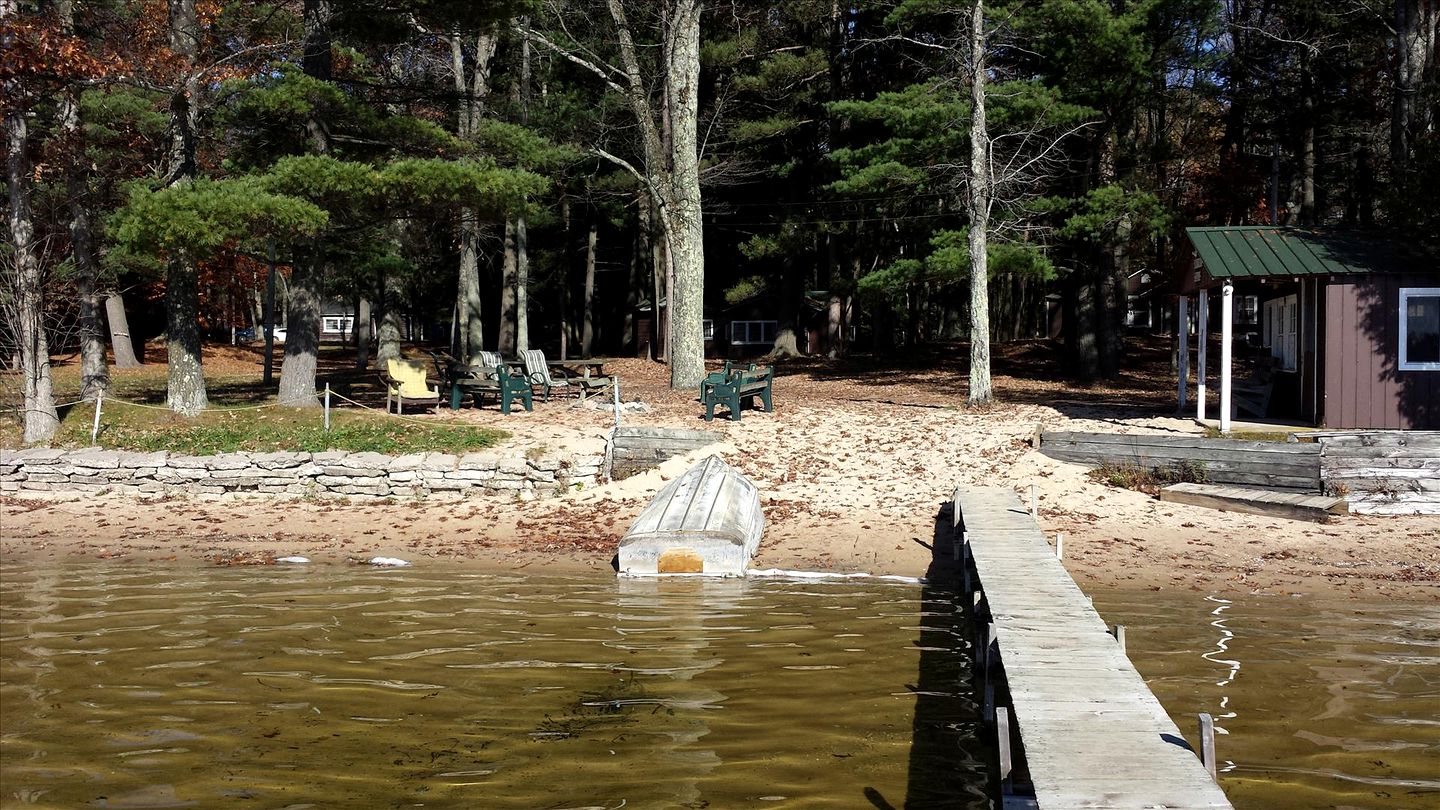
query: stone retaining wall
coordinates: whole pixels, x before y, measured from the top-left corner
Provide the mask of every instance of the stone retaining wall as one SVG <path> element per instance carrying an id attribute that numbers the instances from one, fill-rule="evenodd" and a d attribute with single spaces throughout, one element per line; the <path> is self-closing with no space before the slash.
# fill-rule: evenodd
<path id="1" fill-rule="evenodd" d="M 551 456 L 536 459 L 488 453 L 451 454 L 422 452 L 394 457 L 372 452 L 306 452 L 234 453 L 206 456 L 93 449 L 75 450 L 40 449 L 0 450 L 0 492 L 49 491 L 106 491 L 139 494 L 203 494 L 254 493 L 296 497 L 459 497 L 500 494 L 527 499 L 550 496 L 574 486 L 591 487 L 599 481 L 603 455 Z"/>

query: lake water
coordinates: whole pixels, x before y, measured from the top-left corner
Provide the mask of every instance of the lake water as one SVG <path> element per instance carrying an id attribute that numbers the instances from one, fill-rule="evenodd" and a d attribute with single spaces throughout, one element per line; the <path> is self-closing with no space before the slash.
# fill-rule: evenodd
<path id="1" fill-rule="evenodd" d="M 968 693 L 968 639 L 945 590 L 904 584 L 484 575 L 443 569 L 313 566 L 228 568 L 88 563 L 38 567 L 0 565 L 0 806 L 143 808 L 241 806 L 261 808 L 350 807 L 584 808 L 735 807 L 983 807 L 985 763 L 975 755 L 976 708 Z"/>
<path id="2" fill-rule="evenodd" d="M 1196 740 L 1196 714 L 1209 711 L 1216 720 L 1221 783 L 1236 809 L 1362 808 L 1369 810 L 1440 808 L 1440 604 L 1355 602 L 1268 596 L 1218 596 L 1196 593 L 1097 594 L 1094 606 L 1108 622 L 1126 624 L 1128 655 L 1189 740 Z"/>
<path id="3" fill-rule="evenodd" d="M 54 566 L 0 565 L 0 807 L 332 807 L 635 808 L 639 807 L 982 808 L 986 752 L 980 750 L 968 678 L 968 637 L 945 588 L 881 582 L 811 582 L 490 575 L 443 568 L 378 570 L 362 566 L 212 567 L 82 562 Z M 1440 808 L 1440 606 L 1148 592 L 1095 594 L 1095 604 L 1107 621 L 1127 624 L 1129 655 L 1188 737 L 1201 710 L 1217 717 L 1222 784 L 1237 808 Z"/>

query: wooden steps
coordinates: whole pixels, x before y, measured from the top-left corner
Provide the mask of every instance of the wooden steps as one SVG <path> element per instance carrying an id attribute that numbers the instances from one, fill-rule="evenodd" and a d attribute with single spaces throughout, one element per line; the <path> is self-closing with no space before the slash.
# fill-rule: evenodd
<path id="1" fill-rule="evenodd" d="M 993 629 L 994 646 L 985 644 L 979 658 L 987 663 L 996 653 L 1012 705 L 1003 707 L 1016 725 L 1034 797 L 1005 795 L 1003 807 L 1073 810 L 1077 808 L 1230 808 L 1231 804 L 1138 673 L 1087 598 L 1061 564 L 1035 522 L 1014 491 L 1000 488 L 967 488 L 954 491 L 955 527 L 967 567 L 972 564 Z M 1009 755 L 1002 752 L 1002 779 Z"/>
<path id="2" fill-rule="evenodd" d="M 1325 523 L 1331 515 L 1348 513 L 1347 499 L 1333 497 L 1210 484 L 1180 483 L 1165 487 L 1159 493 L 1160 500 L 1212 508 L 1222 511 L 1238 512 L 1290 519 Z"/>

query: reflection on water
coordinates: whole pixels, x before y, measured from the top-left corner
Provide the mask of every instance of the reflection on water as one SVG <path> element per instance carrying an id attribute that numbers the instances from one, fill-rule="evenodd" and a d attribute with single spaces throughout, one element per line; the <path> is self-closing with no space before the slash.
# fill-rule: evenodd
<path id="1" fill-rule="evenodd" d="M 974 708 L 965 690 L 963 629 L 954 627 L 950 594 L 933 585 L 495 576 L 419 569 L 387 571 L 345 567 L 213 568 L 76 565 L 44 569 L 0 565 L 0 786 L 0 806 L 146 808 L 232 805 L 276 808 L 441 806 L 583 808 L 791 806 L 798 807 L 977 807 L 984 765 L 954 742 L 972 740 Z M 958 800 L 953 777 L 940 792 L 925 780 L 959 769 L 966 799 Z M 915 742 L 923 729 L 945 727 L 944 746 Z"/>
<path id="2" fill-rule="evenodd" d="M 1233 597 L 1151 593 L 1138 594 L 1096 593 L 1095 606 L 1108 622 L 1126 624 L 1129 656 L 1184 732 L 1193 735 L 1196 713 L 1209 712 L 1216 718 L 1222 785 L 1236 808 L 1440 808 L 1440 606 L 1429 604 L 1372 604 L 1261 596 Z"/>

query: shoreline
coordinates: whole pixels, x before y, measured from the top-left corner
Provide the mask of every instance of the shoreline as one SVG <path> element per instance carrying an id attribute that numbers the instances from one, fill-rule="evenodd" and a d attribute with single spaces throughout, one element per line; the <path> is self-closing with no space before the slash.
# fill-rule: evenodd
<path id="1" fill-rule="evenodd" d="M 745 411 L 743 421 L 701 421 L 691 392 L 671 391 L 659 365 L 623 360 L 624 398 L 646 406 L 624 414 L 625 425 L 704 428 L 720 435 L 716 443 L 626 479 L 528 502 L 498 494 L 455 500 L 401 498 L 309 499 L 260 496 L 146 496 L 80 493 L 0 496 L 0 560 L 82 558 L 241 564 L 274 555 L 300 554 L 329 564 L 360 556 L 394 556 L 419 564 L 474 565 L 498 571 L 609 572 L 619 538 L 662 485 L 713 452 L 744 473 L 760 490 L 767 532 L 752 568 L 924 576 L 935 558 L 930 549 L 956 486 L 1004 486 L 1039 492 L 1039 523 L 1048 538 L 1065 531 L 1065 565 L 1083 589 L 1178 589 L 1440 602 L 1440 518 L 1345 515 L 1323 524 L 1227 512 L 1169 502 L 1097 482 L 1079 465 L 1053 460 L 1030 447 L 1036 428 L 1121 433 L 1200 434 L 1193 420 L 1154 407 L 1015 402 L 980 411 L 962 408 L 947 375 L 931 370 L 897 372 L 880 387 L 842 376 L 784 375 L 775 380 L 775 412 Z M 505 429 L 512 437 L 494 452 L 523 454 L 536 446 L 560 453 L 598 446 L 614 423 L 613 413 L 558 401 L 504 417 L 493 409 L 446 412 L 446 421 Z"/>

